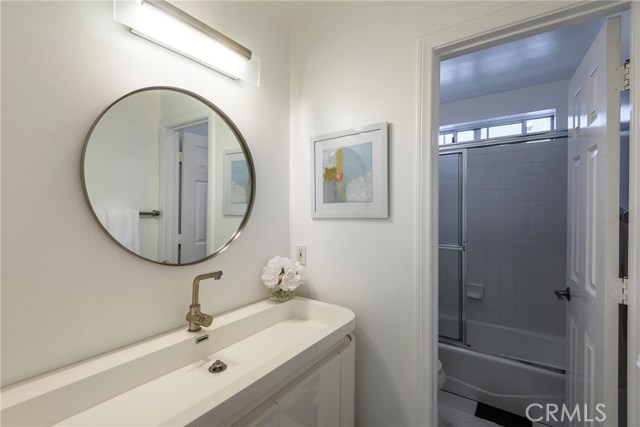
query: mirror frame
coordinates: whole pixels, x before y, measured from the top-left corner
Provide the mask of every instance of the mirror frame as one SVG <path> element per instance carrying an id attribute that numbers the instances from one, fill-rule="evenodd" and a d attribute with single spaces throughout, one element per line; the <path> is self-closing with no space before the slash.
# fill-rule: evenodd
<path id="1" fill-rule="evenodd" d="M 203 97 L 193 92 L 180 88 L 168 86 L 151 86 L 132 91 L 122 96 L 110 104 L 100 113 L 91 126 L 84 141 L 81 157 L 80 167 L 82 187 L 85 200 L 94 219 L 107 236 L 120 247 L 127 252 L 147 261 L 166 266 L 174 266 L 178 267 L 191 265 L 203 262 L 212 258 L 224 252 L 240 235 L 244 229 L 251 215 L 254 203 L 256 190 L 256 178 L 254 162 L 250 151 L 245 139 L 237 127 L 229 117 L 218 107 Z M 99 219 L 91 203 L 87 187 L 85 172 L 85 160 L 87 148 L 91 137 L 95 128 L 105 114 L 120 101 L 133 95 L 143 92 L 151 91 L 154 90 L 163 90 L 181 93 L 196 99 L 215 112 L 229 127 L 236 138 L 242 150 L 248 165 L 249 176 L 251 188 L 250 196 L 244 216 L 236 231 L 229 239 L 226 243 L 209 255 L 199 260 L 187 263 L 175 264 L 167 263 L 150 259 L 128 249 L 112 236 Z"/>

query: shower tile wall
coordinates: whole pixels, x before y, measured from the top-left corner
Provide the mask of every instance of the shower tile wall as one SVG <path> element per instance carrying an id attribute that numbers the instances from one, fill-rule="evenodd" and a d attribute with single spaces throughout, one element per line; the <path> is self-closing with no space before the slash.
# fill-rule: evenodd
<path id="1" fill-rule="evenodd" d="M 465 301 L 467 319 L 490 323 L 564 337 L 565 326 L 564 303 L 554 297 L 553 290 L 565 287 L 567 167 L 566 140 L 468 149 L 467 224 L 467 283 L 484 284 L 484 297 L 480 300 L 467 297 Z"/>

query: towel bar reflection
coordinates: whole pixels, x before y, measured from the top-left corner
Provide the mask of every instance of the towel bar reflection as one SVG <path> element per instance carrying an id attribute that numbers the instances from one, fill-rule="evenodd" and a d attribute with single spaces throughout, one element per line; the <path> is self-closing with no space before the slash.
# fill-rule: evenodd
<path id="1" fill-rule="evenodd" d="M 139 214 L 140 217 L 146 216 L 147 217 L 155 217 L 160 216 L 160 211 L 156 210 L 153 210 L 149 212 L 145 211 L 140 211 Z"/>

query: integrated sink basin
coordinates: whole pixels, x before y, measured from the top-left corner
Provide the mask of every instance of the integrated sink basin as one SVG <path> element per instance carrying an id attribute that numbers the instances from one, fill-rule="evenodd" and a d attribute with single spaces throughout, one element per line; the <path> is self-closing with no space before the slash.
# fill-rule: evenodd
<path id="1" fill-rule="evenodd" d="M 130 426 L 209 424 L 212 418 L 217 425 L 232 425 L 258 408 L 266 399 L 346 345 L 355 326 L 355 315 L 346 308 L 299 297 L 284 303 L 261 301 L 215 317 L 212 325 L 196 333 L 189 332 L 184 328 L 145 341 L 6 388 L 1 391 L 1 425 Z M 208 368 L 219 359 L 228 367 L 217 373 L 211 373 Z"/>

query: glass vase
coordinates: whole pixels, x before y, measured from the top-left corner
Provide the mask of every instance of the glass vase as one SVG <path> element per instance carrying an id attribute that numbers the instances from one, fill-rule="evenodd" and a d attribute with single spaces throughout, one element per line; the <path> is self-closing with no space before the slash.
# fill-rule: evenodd
<path id="1" fill-rule="evenodd" d="M 286 291 L 281 289 L 277 289 L 275 288 L 270 290 L 270 300 L 278 302 L 284 302 L 293 299 L 295 296 L 295 291 Z"/>

